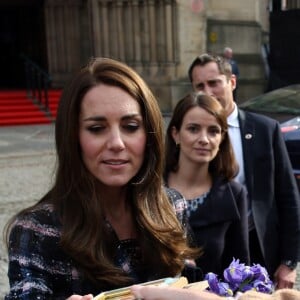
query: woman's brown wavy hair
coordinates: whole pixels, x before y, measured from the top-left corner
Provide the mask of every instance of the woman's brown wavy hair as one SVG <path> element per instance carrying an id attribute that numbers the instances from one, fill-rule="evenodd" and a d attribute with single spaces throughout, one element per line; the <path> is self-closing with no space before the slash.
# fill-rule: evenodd
<path id="1" fill-rule="evenodd" d="M 128 185 L 128 199 L 132 206 L 143 255 L 143 261 L 148 270 L 159 277 L 173 276 L 179 273 L 183 268 L 185 259 L 195 256 L 195 251 L 189 248 L 181 227 L 163 187 L 162 173 L 164 152 L 163 121 L 160 109 L 154 96 L 141 77 L 130 67 L 113 59 L 103 58 L 94 58 L 73 78 L 63 91 L 58 110 L 55 129 L 55 134 L 57 157 L 57 167 L 54 186 L 39 202 L 52 203 L 60 218 L 62 226 L 61 246 L 72 258 L 86 275 L 97 284 L 112 284 L 118 286 L 129 283 L 130 280 L 123 271 L 114 265 L 113 256 L 115 252 L 115 240 L 105 224 L 101 196 L 96 189 L 97 179 L 88 172 L 82 160 L 79 139 L 79 117 L 82 99 L 90 89 L 102 83 L 121 88 L 132 96 L 140 105 L 147 137 L 145 160 L 140 170 Z"/>
<path id="2" fill-rule="evenodd" d="M 175 172 L 178 170 L 178 166 L 180 147 L 177 147 L 172 135 L 173 128 L 179 131 L 182 125 L 183 119 L 187 112 L 194 107 L 199 107 L 205 110 L 210 114 L 214 116 L 221 127 L 222 133 L 222 141 L 220 145 L 218 153 L 214 159 L 209 163 L 209 171 L 215 176 L 221 176 L 229 180 L 234 178 L 238 171 L 238 166 L 229 137 L 226 113 L 221 104 L 213 97 L 199 92 L 195 93 L 191 93 L 187 95 L 177 103 L 168 126 L 166 134 L 166 145 L 165 160 L 164 177 L 167 182 L 169 172 Z"/>

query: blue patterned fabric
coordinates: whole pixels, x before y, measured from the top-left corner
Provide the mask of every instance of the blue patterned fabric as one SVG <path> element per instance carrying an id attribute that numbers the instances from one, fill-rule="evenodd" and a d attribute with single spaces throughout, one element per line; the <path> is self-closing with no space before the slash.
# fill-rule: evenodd
<path id="1" fill-rule="evenodd" d="M 208 192 L 193 199 L 187 201 L 187 208 L 186 212 L 188 219 L 192 213 L 197 211 L 198 207 L 199 207 L 203 204 L 206 199 L 209 192 Z"/>

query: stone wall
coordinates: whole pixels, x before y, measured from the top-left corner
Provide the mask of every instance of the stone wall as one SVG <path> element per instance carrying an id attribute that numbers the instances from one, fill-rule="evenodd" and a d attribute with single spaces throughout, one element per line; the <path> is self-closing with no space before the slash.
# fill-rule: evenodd
<path id="1" fill-rule="evenodd" d="M 268 31 L 268 21 L 267 0 L 229 0 L 225 1 L 209 0 L 76 0 L 45 0 L 46 32 L 49 71 L 53 78 L 53 86 L 62 86 L 72 73 L 85 63 L 92 56 L 105 56 L 115 58 L 125 62 L 132 66 L 148 83 L 157 97 L 163 112 L 171 111 L 178 100 L 190 90 L 190 84 L 187 77 L 187 70 L 194 57 L 204 52 L 214 52 L 220 54 L 225 46 L 232 47 L 241 70 L 239 94 L 241 100 L 263 93 L 265 83 L 264 64 L 261 53 L 264 33 Z M 202 2 L 204 8 L 197 10 L 193 4 Z"/>

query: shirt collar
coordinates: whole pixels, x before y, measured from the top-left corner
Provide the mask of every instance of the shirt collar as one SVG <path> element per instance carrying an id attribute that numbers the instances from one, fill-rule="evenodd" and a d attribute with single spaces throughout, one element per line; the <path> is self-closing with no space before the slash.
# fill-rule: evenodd
<path id="1" fill-rule="evenodd" d="M 234 102 L 234 109 L 232 113 L 227 117 L 227 122 L 229 126 L 234 127 L 239 127 L 238 112 L 237 106 Z"/>

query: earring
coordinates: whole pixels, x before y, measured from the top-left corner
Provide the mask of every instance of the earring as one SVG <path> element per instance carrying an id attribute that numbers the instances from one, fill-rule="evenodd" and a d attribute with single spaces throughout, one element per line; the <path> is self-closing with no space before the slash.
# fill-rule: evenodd
<path id="1" fill-rule="evenodd" d="M 180 143 L 176 142 L 176 148 L 179 148 L 180 147 Z"/>

